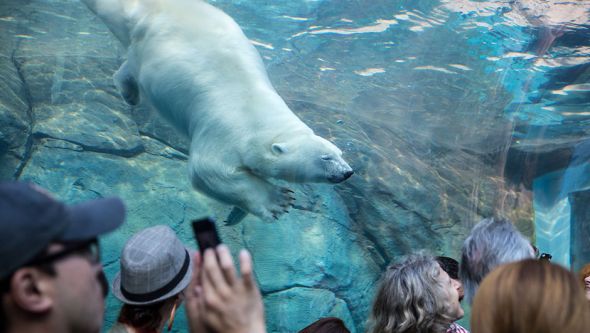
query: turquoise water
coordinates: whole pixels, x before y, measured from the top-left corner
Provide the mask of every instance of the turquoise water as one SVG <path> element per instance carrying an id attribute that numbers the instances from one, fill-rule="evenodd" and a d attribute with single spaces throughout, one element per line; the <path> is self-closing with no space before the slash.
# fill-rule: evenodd
<path id="1" fill-rule="evenodd" d="M 421 248 L 456 257 L 471 226 L 483 217 L 495 214 L 507 217 L 544 252 L 552 253 L 554 260 L 573 269 L 590 260 L 588 214 L 590 115 L 590 26 L 588 22 L 590 2 L 478 1 L 210 1 L 234 18 L 261 55 L 273 85 L 292 110 L 319 135 L 338 145 L 356 174 L 340 184 L 284 184 L 295 191 L 295 207 L 275 222 L 265 222 L 251 215 L 235 226 L 219 225 L 223 240 L 235 251 L 245 246 L 253 253 L 258 281 L 264 294 L 269 332 L 295 332 L 321 316 L 335 315 L 344 319 L 353 331 L 362 332 L 376 279 L 390 260 Z M 70 203 L 117 194 L 129 205 L 126 225 L 102 241 L 104 266 L 110 279 L 117 273 L 119 252 L 129 236 L 147 226 L 164 223 L 173 227 L 188 246 L 195 246 L 188 224 L 191 219 L 211 214 L 221 222 L 233 208 L 192 189 L 186 173 L 188 140 L 150 109 L 125 105 L 110 79 L 126 56 L 122 46 L 94 14 L 78 1 L 42 0 L 19 1 L 3 0 L 0 9 L 0 178 L 35 181 Z M 120 304 L 110 296 L 106 316 L 106 328 L 114 321 Z M 174 330 L 182 332 L 185 324 L 181 315 Z"/>

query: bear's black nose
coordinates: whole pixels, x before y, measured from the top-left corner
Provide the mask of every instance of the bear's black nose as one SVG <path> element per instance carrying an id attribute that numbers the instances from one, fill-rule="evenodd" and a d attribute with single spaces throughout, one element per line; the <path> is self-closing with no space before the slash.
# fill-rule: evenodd
<path id="1" fill-rule="evenodd" d="M 329 182 L 334 183 L 338 183 L 342 182 L 350 177 L 354 172 L 351 170 L 347 170 L 342 173 L 337 175 L 333 175 L 327 178 Z"/>
<path id="2" fill-rule="evenodd" d="M 354 174 L 354 171 L 352 170 L 348 171 L 346 171 L 343 176 L 344 176 L 344 180 L 348 179 L 350 177 Z"/>

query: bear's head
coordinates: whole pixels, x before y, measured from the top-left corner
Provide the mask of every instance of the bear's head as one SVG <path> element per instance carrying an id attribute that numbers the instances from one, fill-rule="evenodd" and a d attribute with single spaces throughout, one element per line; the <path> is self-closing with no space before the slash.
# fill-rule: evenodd
<path id="1" fill-rule="evenodd" d="M 291 137 L 278 139 L 273 142 L 268 146 L 263 163 L 256 168 L 253 168 L 253 172 L 263 174 L 278 179 L 299 183 L 310 182 L 333 183 L 338 183 L 343 181 L 350 177 L 353 173 L 352 169 L 349 165 L 342 157 L 342 151 L 330 142 L 312 133 L 300 135 L 296 135 Z"/>

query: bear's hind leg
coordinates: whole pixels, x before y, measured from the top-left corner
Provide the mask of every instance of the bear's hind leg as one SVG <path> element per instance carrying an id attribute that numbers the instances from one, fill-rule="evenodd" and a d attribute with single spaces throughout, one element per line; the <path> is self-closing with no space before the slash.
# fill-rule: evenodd
<path id="1" fill-rule="evenodd" d="M 123 98 L 127 104 L 134 106 L 138 105 L 140 100 L 139 91 L 139 87 L 135 79 L 129 71 L 127 61 L 125 61 L 120 67 L 114 75 L 113 78 L 114 83 Z"/>

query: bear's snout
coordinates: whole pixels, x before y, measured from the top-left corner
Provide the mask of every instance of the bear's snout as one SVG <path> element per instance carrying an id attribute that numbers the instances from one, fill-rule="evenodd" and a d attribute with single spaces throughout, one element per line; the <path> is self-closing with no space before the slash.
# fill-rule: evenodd
<path id="1" fill-rule="evenodd" d="M 332 183 L 338 183 L 342 182 L 347 179 L 351 177 L 354 173 L 354 172 L 350 167 L 349 169 L 337 175 L 332 175 L 328 177 L 328 181 Z"/>
<path id="2" fill-rule="evenodd" d="M 354 172 L 352 169 L 347 171 L 344 174 L 344 180 L 345 180 L 351 177 L 354 173 Z"/>

